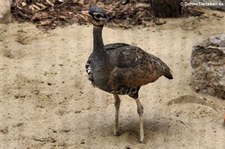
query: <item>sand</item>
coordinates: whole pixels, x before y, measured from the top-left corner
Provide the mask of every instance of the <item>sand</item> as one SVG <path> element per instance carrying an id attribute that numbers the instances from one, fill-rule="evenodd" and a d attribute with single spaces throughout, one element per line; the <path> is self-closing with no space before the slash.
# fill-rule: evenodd
<path id="1" fill-rule="evenodd" d="M 163 76 L 155 82 L 142 87 L 139 96 L 144 108 L 145 144 L 138 143 L 139 121 L 135 101 L 127 96 L 122 96 L 119 125 L 120 136 L 113 136 L 114 112 L 114 102 L 112 95 L 93 87 L 87 78 L 84 66 L 92 48 L 92 26 L 83 26 L 73 25 L 44 32 L 29 23 L 19 23 L 15 22 L 7 25 L 0 24 L 0 145 L 0 149 L 48 149 L 52 148 L 63 149 L 93 148 L 100 149 L 134 148 L 170 149 L 180 148 L 187 149 L 225 149 L 225 129 L 223 125 L 223 116 L 225 112 L 225 101 L 214 97 L 195 93 L 192 83 L 190 60 L 192 46 L 210 36 L 225 33 L 225 13 L 209 10 L 201 19 L 194 17 L 175 19 L 166 19 L 167 23 L 161 26 L 141 27 L 126 30 L 114 28 L 105 28 L 103 34 L 105 43 L 124 42 L 138 46 L 148 52 L 160 57 L 172 70 L 174 80 L 168 80 Z"/>

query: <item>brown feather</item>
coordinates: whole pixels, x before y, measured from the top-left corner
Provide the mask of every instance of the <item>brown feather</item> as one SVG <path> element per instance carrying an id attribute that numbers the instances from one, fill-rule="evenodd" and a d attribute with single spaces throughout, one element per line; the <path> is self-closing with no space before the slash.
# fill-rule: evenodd
<path id="1" fill-rule="evenodd" d="M 135 87 L 147 84 L 148 83 L 156 81 L 159 77 L 163 75 L 167 76 L 171 75 L 169 67 L 162 61 L 158 58 L 152 55 L 147 53 L 141 49 L 135 46 L 133 46 L 126 44 L 121 43 L 117 43 L 115 44 L 110 44 L 105 46 L 106 51 L 109 56 L 110 66 L 108 67 L 110 67 L 114 66 L 109 76 L 109 79 L 108 84 L 112 85 L 112 88 L 116 88 L 121 85 L 129 87 Z"/>

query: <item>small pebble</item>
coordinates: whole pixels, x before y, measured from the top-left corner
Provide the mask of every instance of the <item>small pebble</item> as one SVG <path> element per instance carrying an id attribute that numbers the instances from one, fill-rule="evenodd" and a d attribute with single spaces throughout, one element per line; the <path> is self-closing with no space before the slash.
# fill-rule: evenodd
<path id="1" fill-rule="evenodd" d="M 81 142 L 81 144 L 85 144 L 85 139 L 82 139 Z"/>
<path id="2" fill-rule="evenodd" d="M 127 145 L 126 144 L 125 149 L 131 149 L 130 146 L 131 145 Z"/>

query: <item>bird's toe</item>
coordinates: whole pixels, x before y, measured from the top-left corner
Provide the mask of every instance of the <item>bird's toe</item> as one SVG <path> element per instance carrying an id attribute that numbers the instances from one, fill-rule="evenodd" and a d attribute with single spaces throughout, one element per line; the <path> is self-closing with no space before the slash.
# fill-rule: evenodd
<path id="1" fill-rule="evenodd" d="M 119 136 L 119 132 L 116 130 L 114 130 L 114 136 Z"/>
<path id="2" fill-rule="evenodd" d="M 145 143 L 143 139 L 142 141 L 140 138 L 139 142 L 141 143 Z"/>

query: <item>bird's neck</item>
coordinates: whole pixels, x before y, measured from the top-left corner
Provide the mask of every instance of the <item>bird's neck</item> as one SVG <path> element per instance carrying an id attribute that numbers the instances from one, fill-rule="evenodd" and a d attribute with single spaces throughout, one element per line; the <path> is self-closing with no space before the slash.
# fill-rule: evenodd
<path id="1" fill-rule="evenodd" d="M 102 33 L 103 27 L 100 27 L 94 26 L 93 31 L 94 43 L 93 48 L 94 46 L 93 53 L 97 53 L 99 54 L 103 53 L 101 54 L 105 53 L 103 40 L 102 37 Z"/>

